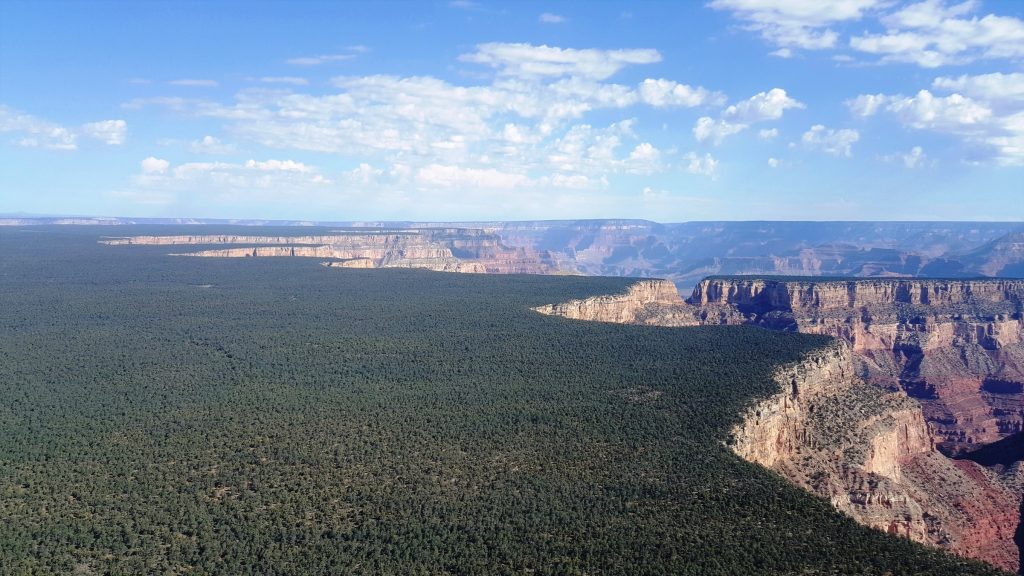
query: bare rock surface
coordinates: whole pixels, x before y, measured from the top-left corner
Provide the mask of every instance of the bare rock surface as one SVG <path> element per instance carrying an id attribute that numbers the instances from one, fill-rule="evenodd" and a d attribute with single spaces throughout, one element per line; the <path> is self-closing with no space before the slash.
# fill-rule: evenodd
<path id="1" fill-rule="evenodd" d="M 834 343 L 775 373 L 780 392 L 750 408 L 734 431 L 730 445 L 739 456 L 777 471 L 794 483 L 829 500 L 839 510 L 866 525 L 1016 571 L 1020 569 L 1020 554 L 1014 538 L 1021 524 L 1022 462 L 953 459 L 936 448 L 950 454 L 975 448 L 1019 432 L 1024 415 L 1022 303 L 1024 280 L 924 280 L 892 279 L 852 280 L 782 279 L 718 277 L 699 282 L 688 302 L 680 303 L 653 280 L 638 281 L 625 293 L 541 307 L 537 311 L 579 319 L 670 326 L 709 324 L 743 324 L 834 336 Z"/>

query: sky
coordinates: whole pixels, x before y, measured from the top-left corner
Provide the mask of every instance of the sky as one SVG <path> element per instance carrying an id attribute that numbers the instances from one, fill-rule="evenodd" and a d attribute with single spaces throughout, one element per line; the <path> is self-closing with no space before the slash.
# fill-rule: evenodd
<path id="1" fill-rule="evenodd" d="M 1024 3 L 1018 0 L 918 1 L 880 0 L 727 0 L 663 2 L 544 2 L 471 0 L 407 2 L 223 1 L 67 2 L 3 0 L 0 4 L 0 214 L 344 220 L 475 220 L 641 218 L 663 222 L 714 220 L 1024 220 Z"/>

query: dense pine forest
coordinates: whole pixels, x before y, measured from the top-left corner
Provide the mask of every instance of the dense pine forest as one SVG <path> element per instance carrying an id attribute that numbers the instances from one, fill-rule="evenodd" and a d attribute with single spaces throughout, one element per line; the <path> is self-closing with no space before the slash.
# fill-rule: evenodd
<path id="1" fill-rule="evenodd" d="M 465 275 L 409 270 L 327 269 L 311 258 L 170 258 L 173 247 L 99 246 L 101 234 L 175 234 L 173 227 L 30 227 L 0 229 L 0 574 L 991 574 L 997 571 L 858 526 L 774 474 L 736 458 L 723 444 L 744 406 L 773 392 L 772 368 L 824 343 L 822 338 L 743 327 L 673 329 L 578 322 L 533 313 L 531 306 L 623 290 L 629 280 L 608 278 Z M 301 234 L 322 232 L 305 228 L 259 232 Z"/>

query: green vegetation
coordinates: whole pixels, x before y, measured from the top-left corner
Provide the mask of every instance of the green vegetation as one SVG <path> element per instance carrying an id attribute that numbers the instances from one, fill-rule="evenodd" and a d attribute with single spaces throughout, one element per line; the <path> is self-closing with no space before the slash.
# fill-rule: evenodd
<path id="1" fill-rule="evenodd" d="M 0 229 L 0 571 L 4 574 L 811 574 L 981 574 L 995 571 L 863 528 L 773 474 L 737 458 L 721 444 L 744 406 L 773 392 L 771 368 L 825 342 L 820 338 L 741 327 L 670 329 L 577 322 L 532 313 L 527 307 L 623 290 L 628 280 L 603 278 L 459 275 L 419 271 L 326 269 L 309 259 L 211 259 L 166 257 L 174 247 L 106 247 L 94 243 L 109 228 Z M 176 233 L 166 228 L 116 229 L 121 234 Z"/>

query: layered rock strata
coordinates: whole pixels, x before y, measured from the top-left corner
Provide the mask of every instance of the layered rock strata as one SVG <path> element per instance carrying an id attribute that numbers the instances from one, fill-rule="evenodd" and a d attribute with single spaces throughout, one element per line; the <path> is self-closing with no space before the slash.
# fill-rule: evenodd
<path id="1" fill-rule="evenodd" d="M 846 343 L 838 340 L 831 346 L 813 352 L 800 362 L 780 368 L 775 376 L 780 392 L 750 408 L 734 431 L 731 446 L 740 457 L 775 470 L 796 484 L 829 500 L 833 506 L 864 525 L 991 563 L 1002 568 L 1017 571 L 1020 559 L 1014 536 L 1019 521 L 1020 491 L 995 472 L 969 460 L 953 460 L 936 451 L 919 405 L 903 393 L 886 391 L 858 379 L 854 366 L 854 356 Z"/>
<path id="2" fill-rule="evenodd" d="M 837 280 L 710 278 L 699 283 L 688 302 L 680 303 L 655 281 L 639 281 L 625 293 L 537 308 L 541 312 L 579 319 L 670 326 L 706 324 L 745 324 L 835 336 L 836 342 L 775 373 L 780 392 L 750 409 L 734 432 L 731 446 L 742 457 L 780 472 L 785 478 L 831 501 L 835 507 L 863 524 L 1018 571 L 1020 556 L 1014 537 L 1020 523 L 1022 475 L 1020 463 L 987 467 L 970 460 L 953 460 L 935 448 L 940 444 L 950 451 L 983 443 L 1020 429 L 1022 348 L 1021 309 L 1024 281 L 1000 280 Z"/>
<path id="3" fill-rule="evenodd" d="M 640 280 L 633 284 L 623 294 L 601 296 L 536 307 L 535 310 L 543 314 L 560 316 L 572 319 L 619 323 L 659 325 L 696 325 L 696 320 L 689 312 L 673 283 L 666 280 Z"/>
<path id="4" fill-rule="evenodd" d="M 339 231 L 329 234 L 293 236 L 267 235 L 206 235 L 140 236 L 102 239 L 101 244 L 116 246 L 157 245 L 168 246 L 193 246 L 201 249 L 173 254 L 179 256 L 210 257 L 307 257 L 332 259 L 324 264 L 330 267 L 420 268 L 438 271 L 480 273 L 555 273 L 557 269 L 548 255 L 525 248 L 505 247 L 496 235 L 477 229 L 443 228 L 422 229 L 381 230 L 377 229 Z"/>
<path id="5" fill-rule="evenodd" d="M 833 281 L 708 278 L 698 284 L 689 300 L 702 322 L 743 323 L 829 335 L 848 341 L 854 351 L 858 373 L 878 385 L 902 389 L 921 403 L 939 446 L 951 454 L 967 451 L 1021 430 L 1024 416 L 1024 280 L 877 280 Z"/>

